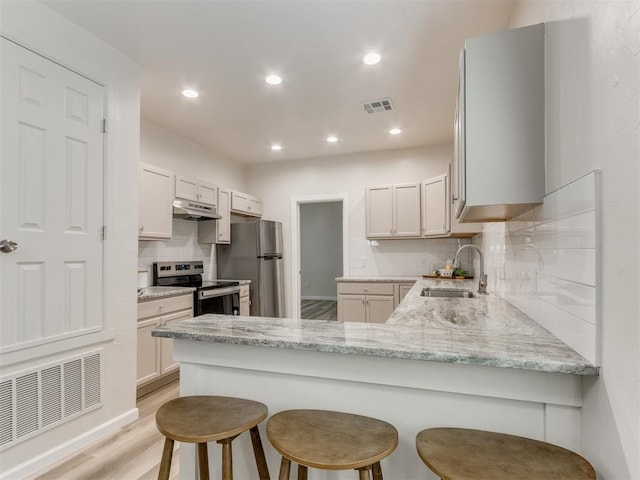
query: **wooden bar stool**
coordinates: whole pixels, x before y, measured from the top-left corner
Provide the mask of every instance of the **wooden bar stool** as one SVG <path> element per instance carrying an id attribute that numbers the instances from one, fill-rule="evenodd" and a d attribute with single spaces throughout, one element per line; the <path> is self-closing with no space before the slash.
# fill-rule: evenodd
<path id="1" fill-rule="evenodd" d="M 451 428 L 434 428 L 421 431 L 416 438 L 416 446 L 418 454 L 424 463 L 443 480 L 561 480 L 596 480 L 595 470 L 584 458 L 571 451 L 555 445 L 531 439 L 511 435 L 475 430 Z"/>
<path id="2" fill-rule="evenodd" d="M 272 445 L 282 456 L 279 480 L 289 480 L 291 461 L 298 463 L 298 480 L 307 480 L 307 467 L 329 470 L 341 470 L 352 469 L 359 470 L 359 480 L 368 480 L 372 471 L 374 480 L 383 480 L 380 460 L 391 454 L 398 445 L 398 434 L 396 428 L 383 421 L 368 417 L 345 413 L 320 410 L 290 410 L 281 412 L 271 417 L 267 423 L 267 435 Z"/>
<path id="3" fill-rule="evenodd" d="M 257 425 L 265 419 L 268 413 L 267 406 L 261 403 L 245 399 L 215 396 L 187 396 L 174 399 L 162 405 L 156 413 L 156 424 L 159 431 L 166 437 L 158 476 L 158 480 L 168 480 L 170 471 L 174 442 L 197 443 L 200 476 L 200 480 L 209 480 L 207 442 L 213 441 L 222 444 L 222 480 L 232 480 L 232 455 L 231 442 L 244 431 L 250 431 L 254 453 L 260 480 L 270 480 L 268 469 Z"/>

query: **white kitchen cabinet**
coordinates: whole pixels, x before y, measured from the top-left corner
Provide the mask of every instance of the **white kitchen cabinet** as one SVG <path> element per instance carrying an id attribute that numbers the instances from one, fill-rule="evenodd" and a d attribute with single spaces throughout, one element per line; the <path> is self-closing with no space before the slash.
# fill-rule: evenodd
<path id="1" fill-rule="evenodd" d="M 422 186 L 422 235 L 426 237 L 447 235 L 449 231 L 449 195 L 448 174 L 443 174 L 436 177 L 423 181 Z"/>
<path id="2" fill-rule="evenodd" d="M 239 314 L 242 316 L 250 316 L 250 290 L 249 285 L 240 285 L 239 302 Z"/>
<path id="3" fill-rule="evenodd" d="M 380 323 L 384 323 L 393 312 L 395 305 L 394 283 L 371 283 L 349 282 L 338 282 L 338 321 L 355 322 Z"/>
<path id="4" fill-rule="evenodd" d="M 144 393 L 154 389 L 148 386 L 153 382 L 157 381 L 161 384 L 160 380 L 169 374 L 176 371 L 179 364 L 173 360 L 172 349 L 173 351 L 172 339 L 155 337 L 151 335 L 152 330 L 157 327 L 173 323 L 193 317 L 193 294 L 186 294 L 138 302 L 137 343 L 137 387 L 147 387 Z"/>
<path id="5" fill-rule="evenodd" d="M 467 39 L 460 57 L 459 81 L 455 137 L 454 182 L 453 195 L 455 216 L 463 222 L 487 222 L 507 220 L 543 202 L 545 190 L 545 90 L 544 25 L 540 24 Z"/>
<path id="6" fill-rule="evenodd" d="M 172 223 L 173 217 L 172 204 L 174 196 L 174 173 L 149 165 L 141 163 L 139 169 L 139 240 L 153 240 L 170 239 L 172 235 Z"/>
<path id="7" fill-rule="evenodd" d="M 395 307 L 397 307 L 404 298 L 411 288 L 413 287 L 414 283 L 401 283 L 395 284 Z"/>
<path id="8" fill-rule="evenodd" d="M 233 191 L 231 195 L 231 212 L 234 213 L 246 216 L 252 216 L 261 217 L 263 210 L 263 203 L 260 198 L 241 192 Z"/>
<path id="9" fill-rule="evenodd" d="M 421 236 L 420 201 L 420 184 L 401 184 L 397 185 L 371 186 L 366 188 L 366 226 L 367 238 L 415 238 Z"/>
<path id="10" fill-rule="evenodd" d="M 175 198 L 194 201 L 210 205 L 215 206 L 217 202 L 217 187 L 211 184 L 187 177 L 181 176 L 176 176 L 175 185 Z"/>
<path id="11" fill-rule="evenodd" d="M 231 191 L 223 188 L 218 188 L 217 213 L 222 217 L 216 220 L 206 220 L 198 222 L 198 242 L 202 244 L 229 244 L 231 240 L 230 229 L 230 213 Z"/>

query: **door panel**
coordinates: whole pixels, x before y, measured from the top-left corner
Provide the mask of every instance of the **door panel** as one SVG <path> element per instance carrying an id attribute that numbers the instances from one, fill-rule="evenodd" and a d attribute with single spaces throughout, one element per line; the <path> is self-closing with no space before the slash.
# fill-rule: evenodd
<path id="1" fill-rule="evenodd" d="M 5 39 L 0 39 L 1 111 L 0 123 L 2 140 L 0 166 L 0 239 L 10 239 L 18 243 L 18 249 L 11 253 L 0 253 L 0 317 L 0 347 L 16 348 L 52 337 L 69 336 L 100 328 L 102 324 L 103 143 L 104 91 L 103 87 Z"/>

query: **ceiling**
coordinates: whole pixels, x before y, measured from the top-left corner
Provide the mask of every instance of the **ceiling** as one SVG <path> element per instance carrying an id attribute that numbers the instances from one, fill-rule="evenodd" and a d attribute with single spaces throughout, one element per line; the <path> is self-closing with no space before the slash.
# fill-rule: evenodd
<path id="1" fill-rule="evenodd" d="M 248 164 L 416 146 L 452 141 L 459 51 L 468 37 L 506 29 L 513 0 L 383 0 L 225 0 L 41 0 L 45 4 L 132 58 L 142 68 L 142 116 L 227 157 Z M 364 112 L 363 103 L 387 97 L 392 99 L 394 110 L 371 114 Z M 362 56 L 371 50 L 381 53 L 381 63 L 371 66 L 362 63 Z M 263 79 L 274 72 L 283 78 L 282 85 L 270 86 Z M 195 88 L 201 96 L 189 100 L 180 94 L 184 88 Z M 402 128 L 400 135 L 388 135 L 391 127 Z M 325 142 L 328 135 L 338 136 L 338 143 Z M 277 153 L 269 148 L 274 142 L 283 145 Z"/>

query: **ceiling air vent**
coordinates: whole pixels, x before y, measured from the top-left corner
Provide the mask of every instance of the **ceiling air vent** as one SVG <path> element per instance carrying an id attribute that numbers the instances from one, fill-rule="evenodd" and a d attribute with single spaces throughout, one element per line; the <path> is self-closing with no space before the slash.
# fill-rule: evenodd
<path id="1" fill-rule="evenodd" d="M 391 111 L 393 108 L 393 104 L 391 98 L 386 98 L 382 99 L 376 100 L 363 104 L 363 107 L 366 112 L 370 114 L 388 111 Z"/>

